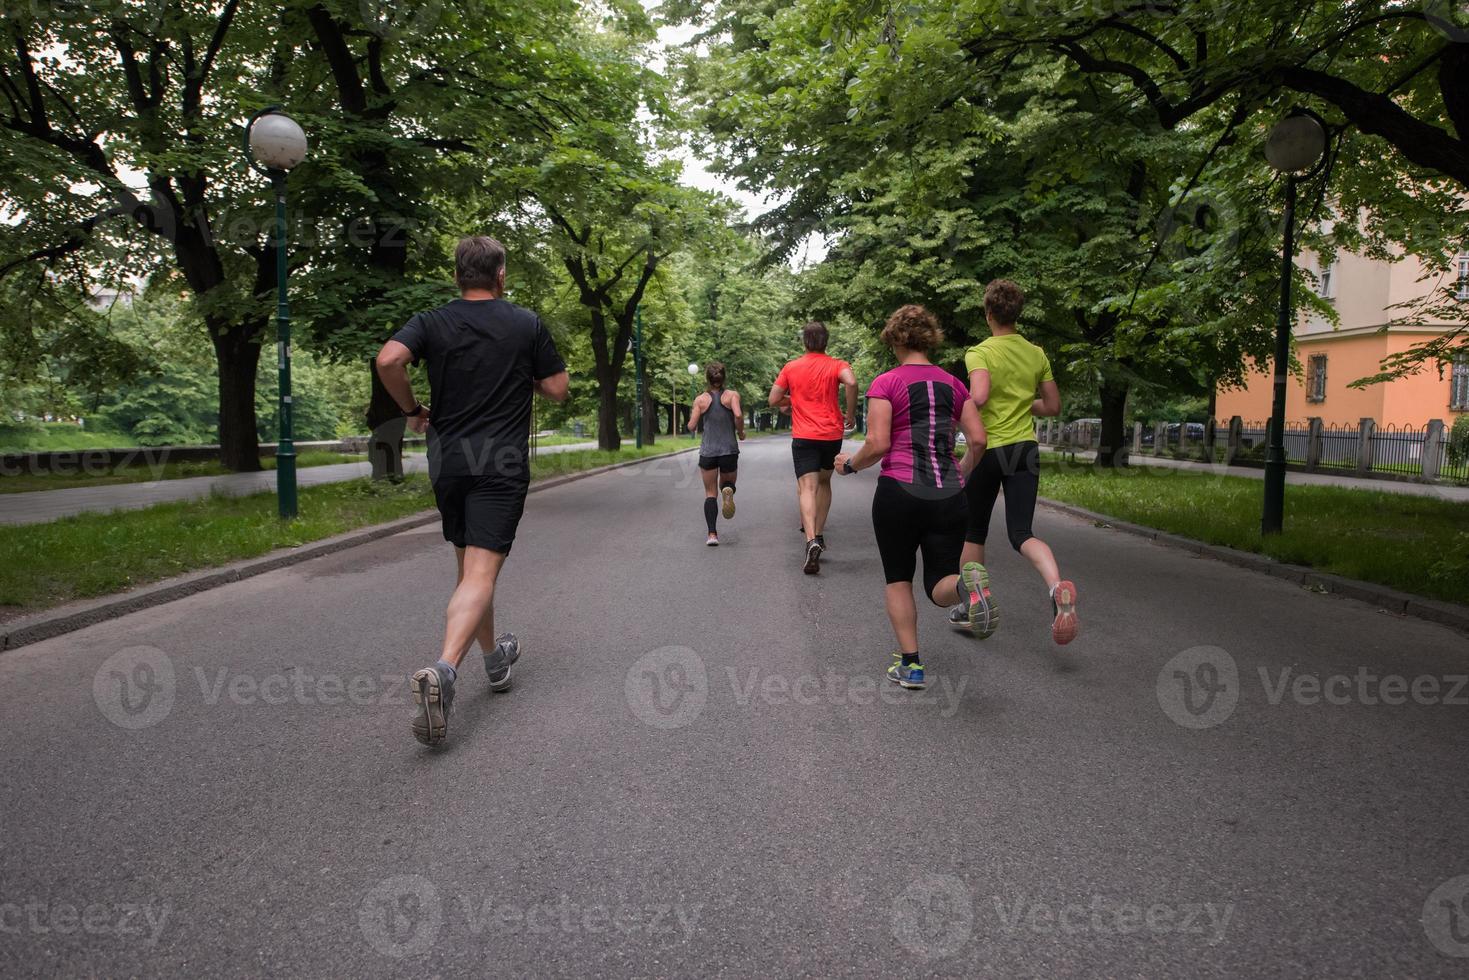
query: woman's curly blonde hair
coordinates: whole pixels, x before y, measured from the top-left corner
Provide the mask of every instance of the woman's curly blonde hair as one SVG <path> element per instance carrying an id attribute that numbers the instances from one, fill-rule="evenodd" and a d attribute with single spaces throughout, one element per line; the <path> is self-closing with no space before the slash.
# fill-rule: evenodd
<path id="1" fill-rule="evenodd" d="M 921 305 L 909 304 L 901 307 L 890 315 L 880 335 L 882 342 L 890 347 L 901 347 L 918 351 L 928 351 L 940 345 L 944 338 L 936 316 Z"/>

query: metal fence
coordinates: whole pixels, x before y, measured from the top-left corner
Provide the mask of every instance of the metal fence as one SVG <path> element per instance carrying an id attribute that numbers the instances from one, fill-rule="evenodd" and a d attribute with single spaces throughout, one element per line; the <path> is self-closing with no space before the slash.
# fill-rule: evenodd
<path id="1" fill-rule="evenodd" d="M 1456 447 L 1443 420 L 1434 420 L 1424 427 L 1388 425 L 1380 426 L 1368 419 L 1357 425 L 1324 424 L 1320 419 L 1285 424 L 1282 440 L 1289 463 L 1306 469 L 1379 475 L 1431 481 L 1469 483 L 1469 446 Z M 1215 420 L 1212 424 L 1172 422 L 1132 423 L 1127 441 L 1133 453 L 1181 458 L 1206 458 L 1211 447 L 1213 460 L 1247 465 L 1263 463 L 1270 435 L 1267 421 Z M 1093 418 L 1064 423 L 1049 419 L 1037 423 L 1037 438 L 1068 451 L 1098 450 L 1100 443 L 1100 424 Z M 1206 445 L 1212 429 L 1212 447 Z"/>

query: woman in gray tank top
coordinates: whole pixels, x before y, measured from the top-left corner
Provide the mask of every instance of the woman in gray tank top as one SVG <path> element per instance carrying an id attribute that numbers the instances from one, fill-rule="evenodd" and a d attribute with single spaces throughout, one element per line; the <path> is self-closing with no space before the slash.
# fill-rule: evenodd
<path id="1" fill-rule="evenodd" d="M 746 438 L 741 401 L 738 392 L 725 389 L 725 369 L 723 363 L 711 362 L 706 369 L 708 389 L 695 399 L 689 423 L 689 432 L 697 431 L 702 421 L 703 429 L 699 463 L 705 493 L 704 513 L 708 530 L 706 545 L 713 547 L 719 544 L 716 522 L 722 505 L 723 516 L 727 521 L 735 515 L 735 495 L 739 449 L 738 441 Z"/>

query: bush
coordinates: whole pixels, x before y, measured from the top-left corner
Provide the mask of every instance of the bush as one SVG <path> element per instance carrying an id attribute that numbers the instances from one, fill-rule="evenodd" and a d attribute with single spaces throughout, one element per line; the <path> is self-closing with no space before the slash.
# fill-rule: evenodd
<path id="1" fill-rule="evenodd" d="M 1461 414 L 1455 421 L 1450 431 L 1447 444 L 1447 458 L 1450 465 L 1455 468 L 1463 466 L 1469 459 L 1469 414 Z"/>

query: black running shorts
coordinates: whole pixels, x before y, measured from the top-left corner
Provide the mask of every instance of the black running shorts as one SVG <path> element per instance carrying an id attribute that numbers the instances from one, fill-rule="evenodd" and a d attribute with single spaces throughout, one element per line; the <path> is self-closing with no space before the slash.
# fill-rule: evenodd
<path id="1" fill-rule="evenodd" d="M 700 456 L 698 465 L 701 470 L 712 470 L 717 469 L 722 473 L 734 472 L 738 466 L 739 452 L 717 456 Z"/>
<path id="2" fill-rule="evenodd" d="M 841 439 L 829 440 L 819 440 L 792 438 L 792 453 L 796 477 L 819 471 L 833 471 L 835 467 L 835 458 L 840 452 L 843 444 Z"/>
<path id="3" fill-rule="evenodd" d="M 907 485 L 891 477 L 880 477 L 872 501 L 872 519 L 887 584 L 911 582 L 916 574 L 918 553 L 922 553 L 925 593 L 930 596 L 941 579 L 960 572 L 965 533 L 968 522 L 968 503 L 962 491 L 938 498 L 913 494 Z"/>
<path id="4" fill-rule="evenodd" d="M 473 546 L 505 554 L 510 552 L 523 513 L 529 486 L 528 482 L 502 476 L 441 475 L 432 483 L 442 522 L 444 538 L 459 548 Z"/>
<path id="5" fill-rule="evenodd" d="M 987 449 L 966 484 L 966 491 L 969 501 L 969 525 L 966 536 L 969 542 L 985 545 L 992 511 L 1002 487 L 1004 492 L 1007 535 L 1012 547 L 1018 551 L 1024 543 L 1034 537 L 1032 526 L 1037 498 L 1040 467 L 1038 445 L 1035 441 L 1027 441 Z"/>

